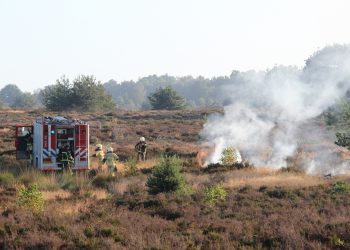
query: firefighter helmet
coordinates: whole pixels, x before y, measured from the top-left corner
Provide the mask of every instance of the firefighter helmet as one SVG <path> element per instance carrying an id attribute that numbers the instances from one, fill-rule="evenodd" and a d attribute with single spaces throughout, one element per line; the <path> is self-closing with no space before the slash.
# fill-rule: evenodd
<path id="1" fill-rule="evenodd" d="M 143 142 L 145 141 L 145 137 L 140 137 L 140 141 Z"/>
<path id="2" fill-rule="evenodd" d="M 101 150 L 102 150 L 103 146 L 102 148 L 102 144 L 97 144 L 96 147 L 96 149 Z"/>
<path id="3" fill-rule="evenodd" d="M 29 133 L 29 131 L 24 129 L 23 127 L 20 134 L 22 136 L 27 136 Z"/>
<path id="4" fill-rule="evenodd" d="M 112 153 L 113 152 L 113 148 L 112 147 L 108 147 L 107 149 L 107 153 L 108 152 Z"/>

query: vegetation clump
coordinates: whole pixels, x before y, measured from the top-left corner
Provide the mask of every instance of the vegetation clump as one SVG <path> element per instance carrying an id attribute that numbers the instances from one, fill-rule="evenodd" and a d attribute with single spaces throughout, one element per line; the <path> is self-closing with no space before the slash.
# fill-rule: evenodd
<path id="1" fill-rule="evenodd" d="M 331 189 L 333 193 L 346 193 L 350 192 L 350 185 L 342 181 L 338 181 L 336 182 L 331 185 Z"/>
<path id="2" fill-rule="evenodd" d="M 162 156 L 158 164 L 152 171 L 152 175 L 147 179 L 146 185 L 150 194 L 156 194 L 164 192 L 177 192 L 186 187 L 184 175 L 180 172 L 182 168 L 180 159 L 175 156 L 169 157 Z"/>
<path id="3" fill-rule="evenodd" d="M 137 167 L 137 163 L 136 159 L 135 159 L 131 157 L 129 158 L 128 159 L 126 163 L 125 162 L 126 167 L 124 171 L 124 175 L 127 176 L 136 176 L 139 172 L 139 171 Z"/>
<path id="4" fill-rule="evenodd" d="M 238 152 L 236 149 L 230 146 L 226 148 L 222 152 L 220 160 L 222 165 L 226 166 L 235 164 L 241 160 Z"/>
<path id="5" fill-rule="evenodd" d="M 350 150 L 350 137 L 343 133 L 336 133 L 337 142 L 336 140 L 335 143 L 335 144 L 342 147 L 345 147 Z"/>
<path id="6" fill-rule="evenodd" d="M 0 186 L 7 188 L 7 187 L 11 187 L 15 182 L 15 178 L 13 174 L 9 172 L 2 172 L 4 173 L 0 173 Z"/>
<path id="7" fill-rule="evenodd" d="M 34 184 L 28 187 L 23 186 L 20 188 L 17 200 L 18 205 L 20 206 L 36 212 L 41 211 L 43 211 L 44 207 L 44 201 L 42 193 L 39 190 L 38 185 Z"/>
<path id="8" fill-rule="evenodd" d="M 224 187 L 222 183 L 209 187 L 207 187 L 204 192 L 204 201 L 210 205 L 212 206 L 217 204 L 219 201 L 223 201 L 225 200 L 227 196 L 227 192 Z"/>

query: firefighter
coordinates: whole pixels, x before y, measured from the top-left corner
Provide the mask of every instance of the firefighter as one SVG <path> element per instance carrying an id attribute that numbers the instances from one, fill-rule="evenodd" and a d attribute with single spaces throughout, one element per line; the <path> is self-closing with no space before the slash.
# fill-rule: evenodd
<path id="1" fill-rule="evenodd" d="M 145 161 L 146 159 L 147 146 L 148 146 L 145 140 L 145 137 L 140 137 L 139 142 L 135 145 L 135 149 L 137 152 L 138 156 L 138 160 Z"/>
<path id="2" fill-rule="evenodd" d="M 114 152 L 113 154 L 113 149 L 112 147 L 108 147 L 107 150 L 107 152 L 104 159 L 103 158 L 103 163 L 106 163 L 107 165 L 109 174 L 112 174 L 110 175 L 115 176 L 115 173 L 117 170 L 116 164 L 119 158 Z"/>
<path id="3" fill-rule="evenodd" d="M 28 162 L 27 163 L 29 167 L 32 164 L 33 140 L 32 134 L 30 130 L 22 130 L 20 140 L 20 147 L 19 145 L 20 150 L 22 150 L 25 155 L 25 158 L 23 158 L 28 160 Z"/>
<path id="4" fill-rule="evenodd" d="M 103 151 L 103 147 L 102 144 L 97 144 L 96 147 L 94 156 L 97 157 L 98 161 L 98 171 L 102 173 L 103 167 L 104 162 L 103 164 L 104 155 L 105 155 Z"/>
<path id="5" fill-rule="evenodd" d="M 29 162 L 32 163 L 33 157 L 32 158 L 33 154 L 33 137 L 31 132 L 29 131 L 27 138 L 27 152 L 29 156 Z"/>
<path id="6" fill-rule="evenodd" d="M 67 145 L 62 145 L 62 146 L 59 150 L 58 158 L 61 163 L 62 161 L 63 169 L 64 169 L 68 170 L 70 174 L 73 174 L 73 172 L 71 168 L 71 166 L 74 162 L 74 159 L 71 153 L 71 152 L 69 144 L 65 144 Z"/>

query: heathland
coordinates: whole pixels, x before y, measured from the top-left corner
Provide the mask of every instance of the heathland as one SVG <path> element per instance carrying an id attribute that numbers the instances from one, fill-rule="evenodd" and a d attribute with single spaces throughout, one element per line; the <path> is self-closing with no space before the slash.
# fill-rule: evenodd
<path id="1" fill-rule="evenodd" d="M 266 166 L 251 166 L 241 169 L 220 167 L 203 168 L 196 156 L 202 150 L 200 132 L 209 115 L 220 110 L 205 110 L 177 111 L 120 111 L 105 113 L 53 113 L 40 111 L 0 110 L 0 249 L 9 249 L 170 249 L 346 249 L 350 248 L 350 178 L 347 174 L 335 176 L 311 176 L 294 167 L 277 169 Z M 28 166 L 26 162 L 14 160 L 14 125 L 29 123 L 36 117 L 42 115 L 61 115 L 82 119 L 90 124 L 91 152 L 96 143 L 112 146 L 120 157 L 117 174 L 114 178 L 105 173 L 88 172 L 71 175 L 67 173 L 42 173 Z M 182 183 L 181 188 L 173 192 L 150 193 L 147 184 L 156 166 L 161 164 L 161 158 L 175 156 L 180 160 L 170 162 L 180 170 L 173 175 Z M 144 162 L 136 162 L 131 158 L 135 156 L 134 146 L 140 136 L 146 137 L 149 147 L 148 159 Z M 327 141 L 323 143 L 333 150 L 332 141 Z M 96 160 L 92 158 L 91 168 L 96 168 Z M 344 161 L 347 153 L 344 149 Z"/>

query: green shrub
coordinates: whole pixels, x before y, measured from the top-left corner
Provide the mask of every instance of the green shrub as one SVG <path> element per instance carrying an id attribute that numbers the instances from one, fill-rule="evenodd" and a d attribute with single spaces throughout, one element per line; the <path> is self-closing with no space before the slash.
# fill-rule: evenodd
<path id="1" fill-rule="evenodd" d="M 104 228 L 99 231 L 100 236 L 105 237 L 110 237 L 114 234 L 113 233 L 112 229 L 108 228 Z"/>
<path id="2" fill-rule="evenodd" d="M 204 201 L 210 205 L 216 205 L 219 201 L 223 201 L 226 199 L 227 195 L 227 191 L 224 189 L 223 184 L 218 184 L 216 185 L 211 187 L 207 187 L 204 192 Z"/>
<path id="3" fill-rule="evenodd" d="M 0 173 L 0 186 L 7 187 L 11 187 L 15 182 L 15 178 L 13 174 L 9 172 L 3 172 L 5 173 Z"/>
<path id="4" fill-rule="evenodd" d="M 342 181 L 338 181 L 334 183 L 331 186 L 331 191 L 334 193 L 346 193 L 350 191 L 350 185 Z"/>
<path id="5" fill-rule="evenodd" d="M 94 234 L 94 232 L 93 228 L 89 227 L 88 227 L 84 229 L 84 235 L 88 238 L 92 238 Z"/>
<path id="6" fill-rule="evenodd" d="M 223 152 L 222 153 L 220 160 L 222 164 L 222 165 L 226 166 L 228 165 L 232 165 L 237 162 L 238 158 L 238 156 L 237 152 L 234 148 L 229 146 L 230 147 L 225 148 Z"/>
<path id="7" fill-rule="evenodd" d="M 184 175 L 180 172 L 182 167 L 181 162 L 176 156 L 168 157 L 162 156 L 159 162 L 156 166 L 152 171 L 152 175 L 147 179 L 146 185 L 150 194 L 155 194 L 165 192 L 174 192 L 179 191 L 185 187 L 185 180 Z"/>
<path id="8" fill-rule="evenodd" d="M 44 208 L 44 201 L 42 193 L 39 190 L 38 186 L 35 184 L 28 187 L 23 186 L 20 188 L 19 193 L 17 199 L 17 204 L 22 207 L 29 209 L 33 211 L 42 211 Z"/>
<path id="9" fill-rule="evenodd" d="M 335 247 L 344 247 L 345 245 L 345 241 L 340 238 L 336 235 L 333 235 L 330 240 L 331 240 L 332 245 Z"/>
<path id="10" fill-rule="evenodd" d="M 125 164 L 126 166 L 124 173 L 125 176 L 136 176 L 138 173 L 139 172 L 137 167 L 137 163 L 136 159 L 135 159 L 131 157 L 130 157 Z"/>

